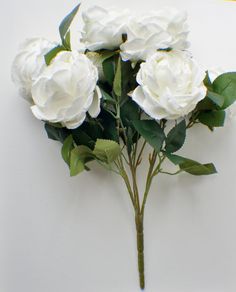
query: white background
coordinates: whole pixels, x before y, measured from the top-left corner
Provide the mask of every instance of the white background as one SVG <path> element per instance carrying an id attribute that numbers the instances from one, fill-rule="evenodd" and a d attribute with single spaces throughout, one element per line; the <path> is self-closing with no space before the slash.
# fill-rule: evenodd
<path id="1" fill-rule="evenodd" d="M 128 197 L 120 179 L 96 166 L 90 173 L 84 173 L 74 179 L 69 177 L 67 168 L 60 156 L 60 145 L 47 138 L 40 121 L 34 119 L 26 102 L 20 99 L 10 79 L 10 66 L 19 44 L 24 38 L 34 36 L 44 36 L 53 40 L 58 39 L 57 28 L 60 21 L 76 4 L 76 0 L 21 0 L 1 1 L 0 20 L 1 27 L 0 82 L 1 113 L 0 158 L 0 292 L 139 292 L 136 260 L 135 232 L 132 211 Z M 236 122 L 228 121 L 225 128 L 217 129 L 212 135 L 206 128 L 198 127 L 189 132 L 188 141 L 182 152 L 186 156 L 205 162 L 214 161 L 220 174 L 208 177 L 195 177 L 185 174 L 175 177 L 161 177 L 154 183 L 147 205 L 145 221 L 146 292 L 236 292 L 236 195 L 235 191 L 236 169 Z M 194 57 L 206 67 L 223 67 L 227 69 L 236 69 L 236 40 L 235 36 L 236 18 L 236 3 L 213 0 L 155 0 L 135 1 L 89 0 L 84 2 L 85 7 L 94 4 L 109 6 L 128 7 L 139 11 L 156 9 L 164 5 L 172 5 L 188 11 L 191 30 L 190 38 Z M 143 181 L 145 173 L 143 168 L 139 182 Z"/>

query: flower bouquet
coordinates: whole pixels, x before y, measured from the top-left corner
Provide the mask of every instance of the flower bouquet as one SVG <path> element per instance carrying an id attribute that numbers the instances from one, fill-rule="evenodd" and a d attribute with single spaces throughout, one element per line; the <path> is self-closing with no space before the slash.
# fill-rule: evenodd
<path id="1" fill-rule="evenodd" d="M 69 168 L 70 175 L 74 176 L 84 171 L 89 171 L 94 160 L 104 167 L 120 176 L 125 183 L 130 201 L 133 207 L 137 237 L 138 266 L 140 287 L 145 288 L 144 265 L 144 221 L 145 207 L 153 180 L 158 175 L 176 175 L 183 172 L 193 175 L 209 175 L 217 172 L 213 163 L 203 163 L 175 154 L 185 143 L 187 131 L 196 124 L 200 124 L 212 131 L 217 127 L 223 127 L 227 108 L 236 101 L 236 72 L 223 73 L 214 79 L 194 60 L 189 50 L 187 17 L 185 13 L 172 8 L 167 8 L 146 14 L 138 15 L 127 10 L 122 11 L 110 10 L 95 6 L 90 8 L 82 14 L 83 22 L 79 49 L 72 48 L 70 26 L 79 9 L 79 4 L 59 25 L 60 41 L 55 43 L 42 38 L 29 39 L 24 42 L 13 63 L 12 70 L 13 80 L 18 87 L 20 95 L 29 102 L 33 115 L 44 123 L 45 129 L 49 138 L 62 143 L 61 155 Z M 149 166 L 147 172 L 144 193 L 141 194 L 137 179 L 137 173 L 144 159 L 148 159 Z M 174 171 L 167 168 L 166 160 L 173 164 Z M 147 144 L 150 152 L 147 158 L 145 155 Z"/>

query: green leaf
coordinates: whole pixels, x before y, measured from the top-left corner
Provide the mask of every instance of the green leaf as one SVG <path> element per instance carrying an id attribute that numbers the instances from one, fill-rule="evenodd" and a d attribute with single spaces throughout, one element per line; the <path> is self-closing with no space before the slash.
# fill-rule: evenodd
<path id="1" fill-rule="evenodd" d="M 104 50 L 99 52 L 100 56 L 100 59 L 101 63 L 117 54 L 118 53 L 114 51 Z"/>
<path id="2" fill-rule="evenodd" d="M 183 120 L 173 128 L 171 130 L 168 134 L 166 138 L 166 146 L 165 148 L 168 153 L 172 153 L 178 151 L 183 145 L 185 141 L 186 133 L 186 124 L 185 120 Z"/>
<path id="3" fill-rule="evenodd" d="M 135 120 L 137 121 L 133 121 L 133 124 L 138 133 L 157 151 L 161 151 L 160 150 L 165 139 L 165 135 L 163 130 L 157 122 L 153 120 Z"/>
<path id="4" fill-rule="evenodd" d="M 70 133 L 70 131 L 68 129 L 64 128 L 55 127 L 47 123 L 45 123 L 45 129 L 47 133 L 49 139 L 60 141 L 62 144 L 64 141 Z"/>
<path id="5" fill-rule="evenodd" d="M 114 61 L 113 57 L 107 59 L 102 63 L 103 71 L 104 75 L 106 79 L 110 86 L 113 86 L 114 76 L 115 76 Z"/>
<path id="6" fill-rule="evenodd" d="M 101 119 L 101 123 L 104 129 L 103 133 L 103 137 L 104 139 L 111 140 L 115 141 L 119 143 L 119 136 L 118 136 L 116 120 L 109 112 L 106 112 L 103 108 L 99 116 L 99 119 Z"/>
<path id="7" fill-rule="evenodd" d="M 68 31 L 72 22 L 78 11 L 80 6 L 80 4 L 79 4 L 64 18 L 59 27 L 60 36 L 62 41 L 63 42 Z"/>
<path id="8" fill-rule="evenodd" d="M 74 147 L 73 143 L 73 139 L 72 135 L 69 135 L 65 140 L 62 147 L 61 151 L 61 155 L 62 155 L 64 161 L 69 165 L 70 165 L 70 160 L 71 152 Z"/>
<path id="9" fill-rule="evenodd" d="M 139 120 L 140 113 L 140 109 L 138 105 L 130 98 L 130 99 L 121 106 L 120 113 L 121 118 L 124 125 L 125 126 L 130 126 L 134 127 L 133 126 L 132 120 L 133 121 Z"/>
<path id="10" fill-rule="evenodd" d="M 176 165 L 179 165 L 180 169 L 190 174 L 199 176 L 202 175 L 208 175 L 212 174 L 217 173 L 215 166 L 211 163 L 206 164 L 202 164 L 193 160 L 180 156 L 172 154 L 166 154 L 167 158 L 173 163 Z"/>
<path id="11" fill-rule="evenodd" d="M 236 101 L 236 72 L 232 72 L 228 73 L 225 73 L 216 78 L 214 82 L 213 83 L 213 91 L 218 94 L 222 95 L 224 98 L 224 103 L 222 107 L 220 108 L 224 109 L 228 107 Z"/>
<path id="12" fill-rule="evenodd" d="M 66 34 L 64 39 L 63 39 L 62 43 L 65 48 L 70 51 L 71 49 L 71 36 L 70 29 Z"/>
<path id="13" fill-rule="evenodd" d="M 104 101 L 109 102 L 115 104 L 116 104 L 116 102 L 113 97 L 106 92 L 102 89 L 101 88 L 102 97 Z"/>
<path id="14" fill-rule="evenodd" d="M 221 108 L 223 106 L 224 102 L 224 97 L 221 95 L 211 91 L 208 91 L 207 93 L 207 97 L 215 104 Z"/>
<path id="15" fill-rule="evenodd" d="M 85 165 L 84 164 L 81 160 L 78 151 L 79 153 L 78 148 L 74 148 L 71 152 L 70 161 L 70 174 L 71 176 L 75 176 L 80 173 L 85 169 Z"/>
<path id="16" fill-rule="evenodd" d="M 51 50 L 44 56 L 46 64 L 49 65 L 50 65 L 51 61 L 55 58 L 58 53 L 65 50 L 65 48 L 64 47 L 59 45 L 59 46 L 56 47 Z"/>
<path id="17" fill-rule="evenodd" d="M 93 153 L 98 159 L 109 164 L 116 160 L 120 154 L 121 150 L 119 144 L 114 141 L 111 140 L 99 139 L 96 142 L 95 147 Z"/>
<path id="18" fill-rule="evenodd" d="M 210 127 L 221 127 L 224 125 L 225 117 L 225 111 L 221 110 L 219 111 L 213 111 L 201 112 L 198 116 L 198 120 L 203 124 Z"/>
<path id="19" fill-rule="evenodd" d="M 210 90 L 212 90 L 212 84 L 211 80 L 209 76 L 209 72 L 207 70 L 206 75 L 206 76 L 203 82 L 204 82 L 204 85 Z"/>
<path id="20" fill-rule="evenodd" d="M 116 72 L 114 80 L 113 87 L 114 93 L 117 95 L 115 96 L 121 97 L 122 93 L 122 82 L 121 75 L 122 77 L 121 70 L 121 58 L 119 58 L 117 64 Z"/>

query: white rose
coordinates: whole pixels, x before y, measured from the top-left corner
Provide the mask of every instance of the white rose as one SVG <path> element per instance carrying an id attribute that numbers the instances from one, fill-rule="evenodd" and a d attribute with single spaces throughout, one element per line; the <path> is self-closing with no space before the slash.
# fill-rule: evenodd
<path id="1" fill-rule="evenodd" d="M 21 45 L 20 50 L 13 62 L 12 69 L 12 78 L 13 82 L 17 85 L 20 95 L 24 98 L 30 102 L 32 102 L 32 98 L 31 91 L 33 81 L 37 78 L 46 66 L 45 60 L 44 59 L 44 55 L 48 53 L 51 49 L 58 45 L 42 38 L 32 38 L 28 39 Z"/>
<path id="2" fill-rule="evenodd" d="M 98 70 L 86 56 L 75 51 L 76 52 L 60 52 L 48 67 L 47 67 L 33 84 L 32 89 L 32 94 L 35 105 L 31 107 L 33 113 L 38 119 L 48 121 L 55 123 L 59 122 L 63 125 L 70 129 L 76 128 L 84 122 L 87 111 L 91 117 L 97 117 L 100 111 L 100 104 L 101 94 L 99 88 L 96 86 L 98 78 Z"/>
<path id="3" fill-rule="evenodd" d="M 111 50 L 119 48 L 119 47 L 123 41 L 122 38 L 122 34 L 126 33 L 125 25 L 129 17 L 129 13 L 128 10 L 121 11 L 113 10 L 107 10 L 98 6 L 94 6 L 89 9 L 83 13 L 82 18 L 83 16 L 84 25 L 82 33 L 82 37 L 81 41 L 85 43 L 86 48 L 91 51 L 94 51 L 102 49 L 107 49 Z"/>
<path id="4" fill-rule="evenodd" d="M 188 26 L 186 22 L 187 16 L 185 12 L 179 11 L 173 8 L 165 8 L 158 11 L 143 15 L 134 17 L 127 25 L 127 41 L 120 46 L 122 51 L 121 55 L 123 60 L 125 61 L 129 60 L 134 61 L 145 60 L 153 54 L 159 49 L 165 49 L 170 48 L 180 50 L 185 50 L 190 45 L 187 41 L 188 31 Z"/>
<path id="5" fill-rule="evenodd" d="M 206 88 L 203 83 L 205 76 L 205 72 L 199 66 L 187 53 L 180 51 L 173 51 L 169 52 L 158 52 L 142 64 L 137 76 L 137 81 L 139 85 L 131 95 L 134 101 L 151 117 L 158 120 L 163 119 L 173 120 L 185 116 L 193 110 L 199 101 L 203 99 L 206 95 Z"/>

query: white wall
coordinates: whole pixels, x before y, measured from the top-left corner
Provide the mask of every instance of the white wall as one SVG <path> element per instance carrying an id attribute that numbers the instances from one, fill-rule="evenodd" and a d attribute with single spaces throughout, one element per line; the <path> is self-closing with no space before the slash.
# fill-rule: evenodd
<path id="1" fill-rule="evenodd" d="M 1 37 L 0 89 L 1 93 L 0 119 L 1 123 L 0 160 L 0 292 L 139 292 L 138 285 L 133 217 L 128 197 L 120 179 L 95 166 L 93 171 L 83 174 L 75 178 L 70 178 L 66 166 L 60 156 L 60 146 L 55 142 L 48 140 L 40 122 L 33 118 L 27 104 L 19 98 L 10 78 L 10 66 L 18 45 L 26 37 L 41 35 L 53 39 L 57 38 L 57 26 L 66 13 L 76 4 L 75 0 L 43 0 L 37 1 L 23 0 L 1 1 L 0 19 Z M 203 162 L 214 161 L 220 174 L 209 177 L 193 177 L 183 174 L 178 177 L 161 177 L 154 183 L 147 206 L 145 221 L 146 292 L 236 292 L 236 196 L 235 189 L 236 167 L 236 121 L 227 123 L 225 128 L 217 130 L 212 134 L 202 127 L 196 128 L 189 133 L 188 140 L 183 152 L 187 156 Z M 172 5 L 188 10 L 191 30 L 192 51 L 199 62 L 208 67 L 220 66 L 229 69 L 236 69 L 236 41 L 235 37 L 236 17 L 236 3 L 217 0 L 160 0 L 130 1 L 86 0 L 84 6 L 97 4 L 132 8 L 138 10 L 152 10 L 165 5 Z M 140 182 L 145 173 L 140 173 Z"/>

